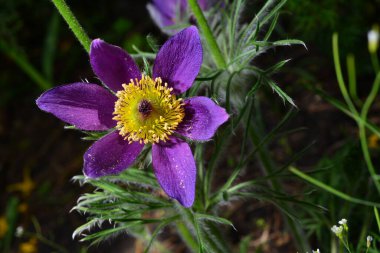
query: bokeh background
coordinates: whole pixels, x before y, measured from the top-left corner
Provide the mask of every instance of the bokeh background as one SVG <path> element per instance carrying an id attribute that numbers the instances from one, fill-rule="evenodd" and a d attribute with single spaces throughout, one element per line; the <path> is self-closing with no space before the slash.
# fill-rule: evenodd
<path id="1" fill-rule="evenodd" d="M 64 124 L 52 116 L 38 110 L 34 100 L 46 89 L 58 85 L 82 80 L 97 81 L 90 67 L 88 56 L 55 9 L 51 1 L 1 0 L 0 5 L 0 190 L 0 238 L 3 252 L 142 252 L 143 247 L 125 234 L 101 245 L 86 249 L 86 245 L 71 237 L 72 231 L 85 221 L 85 217 L 70 211 L 80 194 L 91 191 L 91 187 L 79 185 L 70 181 L 72 177 L 81 173 L 84 152 L 92 142 L 80 140 L 84 136 L 80 131 L 64 130 Z M 344 191 L 364 182 L 359 182 L 357 169 L 363 166 L 355 123 L 315 93 L 310 87 L 319 87 L 332 96 L 340 98 L 332 60 L 331 37 L 334 31 L 339 33 L 342 57 L 350 53 L 355 54 L 359 87 L 359 97 L 365 97 L 370 88 L 373 72 L 367 47 L 367 33 L 375 23 L 379 23 L 380 0 L 323 0 L 319 1 L 289 0 L 283 10 L 274 36 L 278 38 L 296 38 L 305 41 L 308 50 L 298 47 L 276 49 L 257 59 L 256 65 L 264 65 L 274 59 L 293 58 L 285 70 L 275 76 L 276 81 L 295 100 L 299 110 L 288 128 L 303 127 L 307 130 L 285 139 L 281 139 L 270 147 L 276 160 L 282 161 L 312 142 L 317 142 L 297 163 L 302 168 L 309 168 L 330 160 L 340 164 L 331 175 L 325 176 L 324 180 L 340 187 Z M 146 40 L 146 35 L 155 36 L 160 44 L 167 39 L 152 22 L 146 8 L 147 0 L 88 0 L 74 1 L 66 1 L 91 38 L 99 37 L 113 44 L 121 46 L 133 53 L 132 44 L 143 50 L 149 50 Z M 289 234 L 285 230 L 278 210 L 269 203 L 257 201 L 226 208 L 225 212 L 233 216 L 233 222 L 238 231 L 225 231 L 235 243 L 249 235 L 253 246 L 264 252 L 294 252 L 294 246 Z M 279 121 L 285 107 L 278 98 L 269 92 L 261 95 L 269 100 L 264 105 L 266 111 L 265 118 L 269 127 Z M 328 208 L 340 206 L 340 201 L 320 192 L 319 196 L 311 194 L 307 200 L 323 204 Z M 169 233 L 164 238 L 165 244 L 175 252 L 186 252 L 179 238 Z M 266 1 L 249 0 L 246 9 L 246 19 L 251 18 Z M 369 119 L 380 126 L 380 103 L 377 99 Z M 318 245 L 318 236 L 313 232 L 326 230 L 326 224 L 313 224 L 318 227 L 313 229 L 310 238 L 313 245 Z M 366 215 L 367 209 L 347 209 L 359 221 L 352 226 L 360 226 L 360 217 Z M 284 185 L 296 192 L 305 190 L 305 185 L 300 182 Z M 374 160 L 379 164 L 379 150 L 375 139 L 373 151 Z M 336 210 L 330 210 L 319 215 L 338 219 Z M 353 193 L 360 196 L 360 187 Z M 309 221 L 305 215 L 305 225 Z"/>

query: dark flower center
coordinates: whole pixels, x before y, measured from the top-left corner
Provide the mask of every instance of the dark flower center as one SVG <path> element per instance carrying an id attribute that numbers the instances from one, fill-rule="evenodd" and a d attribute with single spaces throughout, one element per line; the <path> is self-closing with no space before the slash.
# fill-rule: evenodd
<path id="1" fill-rule="evenodd" d="M 189 18 L 189 20 L 188 20 L 191 25 L 193 25 L 198 26 L 198 25 L 197 21 L 193 15 L 192 14 Z"/>
<path id="2" fill-rule="evenodd" d="M 138 107 L 138 111 L 145 117 L 149 116 L 149 114 L 150 114 L 152 110 L 152 106 L 149 101 L 145 100 L 143 100 L 139 103 Z"/>

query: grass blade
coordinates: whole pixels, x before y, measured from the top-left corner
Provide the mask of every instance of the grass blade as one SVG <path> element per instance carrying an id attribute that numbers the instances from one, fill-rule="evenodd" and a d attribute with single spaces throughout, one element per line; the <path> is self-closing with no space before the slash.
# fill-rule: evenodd
<path id="1" fill-rule="evenodd" d="M 311 177 L 304 173 L 294 167 L 290 167 L 289 169 L 292 173 L 310 183 L 340 198 L 353 203 L 367 206 L 371 206 L 380 207 L 380 203 L 372 202 L 349 196 L 349 195 L 339 191 L 332 187 L 316 179 Z"/>

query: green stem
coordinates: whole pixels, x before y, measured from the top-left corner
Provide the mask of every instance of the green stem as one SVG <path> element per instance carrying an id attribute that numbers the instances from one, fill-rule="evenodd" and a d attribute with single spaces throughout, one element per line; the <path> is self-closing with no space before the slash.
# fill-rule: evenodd
<path id="1" fill-rule="evenodd" d="M 354 120 L 358 122 L 363 122 L 367 129 L 376 135 L 380 137 L 380 132 L 378 128 L 372 123 L 368 121 L 363 121 L 361 117 L 357 114 L 350 111 L 343 103 L 332 97 L 328 95 L 321 90 L 310 88 L 332 105 L 334 106 L 341 111 Z"/>
<path id="2" fill-rule="evenodd" d="M 358 114 L 358 113 L 348 93 L 343 77 L 339 56 L 338 35 L 339 34 L 335 33 L 333 35 L 332 47 L 333 45 L 333 55 L 335 68 L 338 84 L 343 97 L 351 112 L 355 113 L 353 114 Z"/>
<path id="3" fill-rule="evenodd" d="M 197 144 L 195 149 L 194 154 L 195 159 L 197 162 L 197 175 L 198 185 L 205 185 L 204 176 L 205 176 L 204 169 L 204 161 L 203 157 L 204 149 L 204 145 L 202 144 Z M 200 195 L 201 201 L 202 203 L 206 203 L 206 201 L 207 195 L 206 197 L 205 193 L 203 186 L 201 191 L 200 189 Z"/>
<path id="4" fill-rule="evenodd" d="M 357 105 L 360 104 L 360 100 L 358 97 L 357 92 L 356 73 L 355 64 L 355 60 L 354 55 L 350 54 L 347 57 L 346 61 L 347 65 L 348 80 L 349 86 L 349 93 L 354 101 Z"/>
<path id="5" fill-rule="evenodd" d="M 44 235 L 38 234 L 36 234 L 37 239 L 41 242 L 45 244 L 58 251 L 59 252 L 66 253 L 70 252 L 64 248 L 58 244 L 57 244 L 52 241 L 51 241 L 43 236 Z"/>
<path id="6" fill-rule="evenodd" d="M 374 212 L 375 216 L 379 231 L 380 233 L 380 216 L 378 211 L 376 207 L 372 207 L 374 208 Z"/>
<path id="7" fill-rule="evenodd" d="M 55 250 L 62 253 L 68 253 L 68 251 L 66 249 L 59 245 L 53 242 L 46 238 L 41 234 L 37 233 L 25 232 L 23 234 L 24 237 L 35 237 L 42 243 L 48 246 L 49 246 Z"/>
<path id="8" fill-rule="evenodd" d="M 217 43 L 213 35 L 205 17 L 199 5 L 196 0 L 188 0 L 189 4 L 192 11 L 198 23 L 200 29 L 203 34 L 206 41 L 210 49 L 210 51 L 218 68 L 222 69 L 226 68 L 226 64 L 225 60 Z"/>
<path id="9" fill-rule="evenodd" d="M 351 253 L 350 248 L 347 242 L 343 239 L 341 239 L 341 241 L 342 243 L 349 253 Z"/>
<path id="10" fill-rule="evenodd" d="M 371 53 L 371 61 L 376 75 L 380 70 L 380 66 L 379 61 L 377 55 L 377 53 L 375 52 L 373 53 Z"/>
<path id="11" fill-rule="evenodd" d="M 192 252 L 197 252 L 198 248 L 198 244 L 197 243 L 194 239 L 191 232 L 183 222 L 177 222 L 176 224 L 177 230 L 184 241 L 188 247 Z"/>
<path id="12" fill-rule="evenodd" d="M 377 178 L 377 174 L 372 162 L 369 150 L 368 149 L 367 139 L 366 132 L 366 128 L 363 122 L 367 120 L 368 111 L 369 111 L 371 105 L 374 101 L 379 90 L 380 86 L 380 72 L 378 72 L 372 88 L 369 95 L 364 104 L 361 112 L 360 117 L 362 120 L 358 122 L 360 139 L 363 155 L 369 171 L 376 187 L 379 193 L 380 193 L 380 183 Z"/>
<path id="13" fill-rule="evenodd" d="M 367 143 L 366 130 L 363 122 L 366 121 L 367 116 L 369 109 L 375 98 L 380 86 L 380 74 L 378 71 L 378 62 L 374 62 L 374 68 L 377 74 L 373 87 L 367 99 L 364 104 L 360 114 L 356 109 L 347 91 L 344 81 L 339 58 L 338 35 L 335 33 L 333 36 L 333 49 L 334 63 L 339 87 L 347 105 L 349 109 L 354 115 L 359 116 L 360 120 L 361 121 L 357 120 L 357 122 L 359 129 L 360 140 L 363 153 L 366 164 L 376 187 L 379 193 L 380 191 L 380 182 L 376 179 L 377 175 L 374 167 L 372 163 Z M 377 57 L 372 54 L 372 61 L 377 60 Z"/>
<path id="14" fill-rule="evenodd" d="M 72 30 L 74 34 L 87 52 L 89 53 L 91 41 L 90 39 L 84 30 L 81 26 L 76 18 L 64 0 L 52 0 L 53 3 L 68 25 L 71 30 Z"/>
<path id="15" fill-rule="evenodd" d="M 289 169 L 292 173 L 310 183 L 340 198 L 350 202 L 363 205 L 368 206 L 380 207 L 380 204 L 378 203 L 373 202 L 360 199 L 352 197 L 351 196 L 339 191 L 332 187 L 314 178 L 313 178 L 297 169 L 296 168 L 291 166 Z"/>

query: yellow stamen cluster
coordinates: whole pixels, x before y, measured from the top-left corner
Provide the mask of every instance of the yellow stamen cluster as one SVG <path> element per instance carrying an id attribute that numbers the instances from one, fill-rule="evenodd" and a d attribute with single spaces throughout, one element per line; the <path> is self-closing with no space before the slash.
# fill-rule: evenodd
<path id="1" fill-rule="evenodd" d="M 117 122 L 117 128 L 122 136 L 131 143 L 135 141 L 142 143 L 156 143 L 167 140 L 177 127 L 179 123 L 183 120 L 184 114 L 183 102 L 181 98 L 177 99 L 175 95 L 171 93 L 173 89 L 168 87 L 167 83 L 163 84 L 161 78 L 152 79 L 144 74 L 140 80 L 131 80 L 129 84 L 123 84 L 123 90 L 117 92 L 118 101 L 115 103 L 114 118 Z"/>

